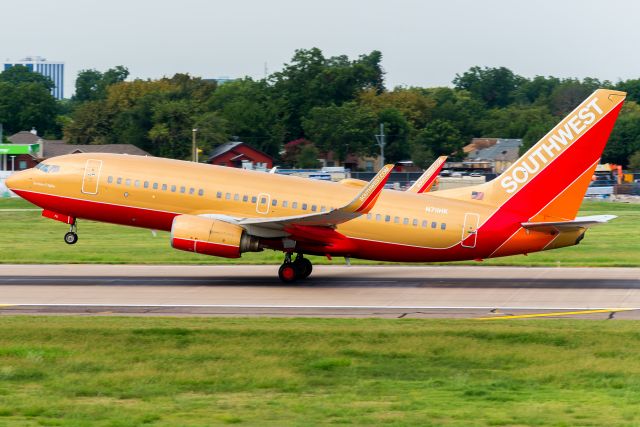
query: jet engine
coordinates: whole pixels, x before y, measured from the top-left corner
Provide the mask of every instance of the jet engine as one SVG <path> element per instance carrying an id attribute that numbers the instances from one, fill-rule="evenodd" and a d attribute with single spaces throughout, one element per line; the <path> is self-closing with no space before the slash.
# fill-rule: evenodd
<path id="1" fill-rule="evenodd" d="M 258 238 L 247 234 L 245 230 L 239 226 L 222 221 L 193 215 L 179 215 L 174 218 L 171 231 L 171 246 L 176 249 L 203 254 L 228 258 L 238 258 L 242 252 L 254 252 L 261 251 Z"/>

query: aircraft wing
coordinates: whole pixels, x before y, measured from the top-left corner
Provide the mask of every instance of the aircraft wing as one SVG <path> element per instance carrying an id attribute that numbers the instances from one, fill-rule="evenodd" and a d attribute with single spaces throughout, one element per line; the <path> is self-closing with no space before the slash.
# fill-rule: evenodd
<path id="1" fill-rule="evenodd" d="M 375 204 L 394 167 L 392 163 L 383 167 L 378 173 L 361 191 L 352 201 L 344 206 L 326 212 L 280 217 L 258 218 L 237 218 L 224 215 L 206 214 L 200 216 L 209 217 L 236 224 L 245 228 L 252 234 L 262 237 L 275 237 L 289 234 L 284 229 L 291 229 L 295 226 L 333 227 L 368 213 Z"/>
<path id="2" fill-rule="evenodd" d="M 567 221 L 547 222 L 526 222 L 521 224 L 523 228 L 533 231 L 546 232 L 550 232 L 554 231 L 558 232 L 563 231 L 571 231 L 588 228 L 605 223 L 618 217 L 614 215 L 594 215 L 596 216 L 578 217 L 574 220 Z"/>
<path id="3" fill-rule="evenodd" d="M 446 160 L 448 156 L 440 156 L 420 177 L 411 187 L 406 190 L 407 192 L 418 193 L 425 193 L 430 191 L 443 167 Z"/>

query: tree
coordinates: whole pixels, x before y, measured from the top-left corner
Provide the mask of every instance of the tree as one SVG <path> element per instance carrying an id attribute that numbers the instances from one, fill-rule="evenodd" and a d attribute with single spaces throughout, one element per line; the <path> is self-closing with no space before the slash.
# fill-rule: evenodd
<path id="1" fill-rule="evenodd" d="M 306 169 L 310 169 L 319 167 L 320 163 L 318 160 L 319 156 L 319 150 L 312 144 L 305 144 L 301 149 L 297 157 L 296 162 L 296 166 L 300 168 Z"/>
<path id="2" fill-rule="evenodd" d="M 463 141 L 459 132 L 450 122 L 443 120 L 434 120 L 418 133 L 414 142 L 415 150 L 430 151 L 433 157 L 447 155 L 453 158 L 460 158 L 462 154 Z M 414 155 L 417 153 L 414 150 Z"/>
<path id="3" fill-rule="evenodd" d="M 404 116 L 399 110 L 393 108 L 389 108 L 382 111 L 378 114 L 378 123 L 384 124 L 386 138 L 385 153 L 385 162 L 390 163 L 395 163 L 402 160 L 408 160 L 411 156 L 411 149 L 409 139 L 412 130 L 410 125 Z"/>
<path id="4" fill-rule="evenodd" d="M 376 129 L 377 117 L 370 109 L 360 106 L 353 101 L 340 106 L 314 107 L 303 121 L 304 131 L 322 152 L 332 151 L 340 161 L 344 160 L 348 154 L 364 155 L 374 153 L 374 136 Z"/>
<path id="5" fill-rule="evenodd" d="M 103 73 L 95 69 L 81 70 L 76 79 L 74 101 L 81 102 L 100 100 L 106 99 L 107 95 L 107 89 L 114 84 L 125 81 L 129 74 L 128 68 L 121 66 L 116 66 Z"/>
<path id="6" fill-rule="evenodd" d="M 338 106 L 356 99 L 360 92 L 367 89 L 373 89 L 380 94 L 384 89 L 383 80 L 384 72 L 381 66 L 382 54 L 378 51 L 373 51 L 366 55 L 361 55 L 357 60 L 351 61 L 345 55 L 325 58 L 319 48 L 296 50 L 291 62 L 285 65 L 282 71 L 274 73 L 268 78 L 273 87 L 274 98 L 280 100 L 283 108 L 282 117 L 285 124 L 288 137 L 296 138 L 304 136 L 302 129 L 302 120 L 313 108 L 334 105 Z"/>
<path id="7" fill-rule="evenodd" d="M 48 133 L 56 135 L 59 131 L 56 120 L 58 109 L 56 101 L 47 87 L 40 83 L 31 82 L 14 84 L 6 82 L 0 82 L 0 122 L 8 134 L 24 130 L 29 130 L 34 127 L 41 133 Z"/>
<path id="8" fill-rule="evenodd" d="M 475 98 L 483 101 L 489 107 L 504 107 L 513 102 L 514 96 L 516 91 L 527 79 L 515 74 L 510 70 L 504 67 L 494 68 L 487 67 L 483 68 L 476 66 L 461 74 L 463 75 L 456 74 L 453 83 L 458 90 L 465 90 L 471 93 Z"/>
<path id="9" fill-rule="evenodd" d="M 54 83 L 50 78 L 39 73 L 30 71 L 26 66 L 21 65 L 17 65 L 4 70 L 0 75 L 0 82 L 4 82 L 16 85 L 34 83 L 42 86 L 50 91 L 54 88 Z"/>
<path id="10" fill-rule="evenodd" d="M 608 162 L 626 166 L 629 164 L 631 155 L 640 150 L 640 106 L 631 100 L 625 104 L 618 118 L 609 138 L 602 157 L 602 162 Z"/>
<path id="11" fill-rule="evenodd" d="M 634 153 L 629 159 L 629 169 L 640 172 L 640 150 Z"/>

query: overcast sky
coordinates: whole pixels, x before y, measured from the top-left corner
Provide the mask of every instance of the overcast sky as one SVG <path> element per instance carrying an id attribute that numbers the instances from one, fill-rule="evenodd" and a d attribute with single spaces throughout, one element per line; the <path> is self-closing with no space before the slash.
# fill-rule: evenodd
<path id="1" fill-rule="evenodd" d="M 280 69 L 297 48 L 320 47 L 327 56 L 345 54 L 353 57 L 376 49 L 382 51 L 387 87 L 399 85 L 425 86 L 450 85 L 455 75 L 473 66 L 505 66 L 524 76 L 545 75 L 580 77 L 590 76 L 612 80 L 640 77 L 640 2 L 616 0 L 463 1 L 459 0 L 321 0 L 221 1 L 187 0 L 23 0 L 4 2 L 0 27 L 0 59 L 18 60 L 31 54 L 66 62 L 66 96 L 71 95 L 76 73 L 82 69 L 93 68 L 104 70 L 115 65 L 126 65 L 132 77 L 155 78 L 180 72 L 210 78 L 225 76 L 262 78 L 266 62 L 269 73 Z"/>

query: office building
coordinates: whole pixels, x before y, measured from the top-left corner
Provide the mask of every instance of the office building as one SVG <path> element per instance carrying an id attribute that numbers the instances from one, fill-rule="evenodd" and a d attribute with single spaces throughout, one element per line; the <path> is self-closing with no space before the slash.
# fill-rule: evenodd
<path id="1" fill-rule="evenodd" d="M 37 56 L 32 57 L 27 57 L 19 61 L 5 61 L 4 66 L 5 71 L 13 66 L 20 65 L 27 67 L 31 71 L 39 73 L 50 78 L 54 82 L 54 87 L 51 92 L 56 99 L 62 99 L 64 96 L 64 63 L 56 61 L 49 61 L 44 58 Z"/>

